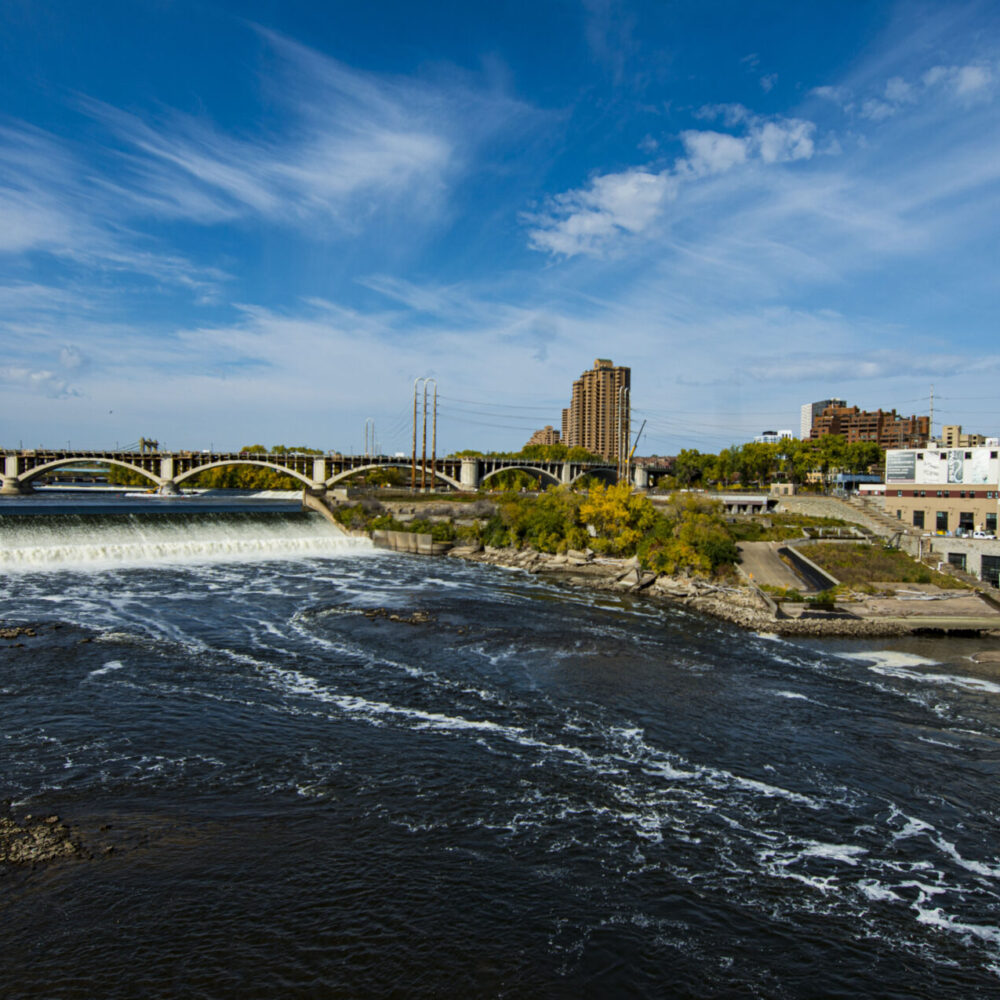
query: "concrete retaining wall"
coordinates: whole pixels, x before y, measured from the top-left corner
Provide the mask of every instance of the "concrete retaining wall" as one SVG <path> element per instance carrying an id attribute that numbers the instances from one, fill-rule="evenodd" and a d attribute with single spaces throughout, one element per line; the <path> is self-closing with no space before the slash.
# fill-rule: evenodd
<path id="1" fill-rule="evenodd" d="M 431 534 L 395 531 L 378 529 L 372 531 L 371 536 L 375 547 L 396 551 L 424 555 L 440 555 L 446 553 L 452 546 L 452 542 L 435 542 Z"/>
<path id="2" fill-rule="evenodd" d="M 794 545 L 787 545 L 777 550 L 779 555 L 787 557 L 792 563 L 796 571 L 812 586 L 821 591 L 838 585 L 840 581 L 795 549 Z"/>

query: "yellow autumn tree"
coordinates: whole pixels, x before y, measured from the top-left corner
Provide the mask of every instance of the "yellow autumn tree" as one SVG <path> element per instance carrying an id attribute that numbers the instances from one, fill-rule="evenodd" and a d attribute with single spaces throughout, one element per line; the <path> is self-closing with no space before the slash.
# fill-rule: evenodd
<path id="1" fill-rule="evenodd" d="M 656 521 L 657 515 L 653 506 L 646 496 L 633 493 L 629 483 L 624 482 L 610 487 L 600 484 L 593 487 L 580 508 L 580 519 L 593 534 L 589 546 L 597 552 L 619 555 L 633 555 L 637 546 Z"/>

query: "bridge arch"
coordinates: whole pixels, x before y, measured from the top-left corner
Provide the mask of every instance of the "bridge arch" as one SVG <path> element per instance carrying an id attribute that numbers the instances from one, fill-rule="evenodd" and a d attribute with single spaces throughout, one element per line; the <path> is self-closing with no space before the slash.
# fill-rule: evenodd
<path id="1" fill-rule="evenodd" d="M 376 463 L 343 470 L 325 481 L 325 486 L 329 488 L 345 480 L 358 473 L 380 469 L 393 468 L 400 468 L 408 471 L 412 469 L 412 464 L 408 462 L 393 462 L 391 463 Z M 428 467 L 427 474 L 444 482 L 459 491 L 466 489 L 459 481 L 438 470 Z"/>
<path id="2" fill-rule="evenodd" d="M 589 469 L 584 469 L 571 479 L 571 485 L 576 483 L 587 476 L 593 476 L 602 479 L 611 485 L 617 484 L 617 471 L 609 467 L 597 467 Z"/>
<path id="3" fill-rule="evenodd" d="M 58 468 L 70 466 L 78 466 L 84 464 L 93 465 L 116 466 L 138 474 L 151 481 L 154 486 L 160 486 L 163 481 L 158 475 L 146 469 L 128 462 L 102 457 L 79 456 L 71 458 L 59 459 L 36 466 L 19 474 L 17 478 L 20 483 L 27 484 L 49 471 Z"/>
<path id="4" fill-rule="evenodd" d="M 510 465 L 496 468 L 485 474 L 480 480 L 480 485 L 484 484 L 490 478 L 501 473 L 513 471 L 525 471 L 539 476 L 542 480 L 554 485 L 559 485 L 561 481 L 560 478 L 550 471 L 541 468 L 525 465 Z"/>
<path id="5" fill-rule="evenodd" d="M 314 482 L 311 478 L 300 473 L 293 469 L 271 462 L 248 459 L 227 459 L 201 465 L 174 475 L 173 482 L 178 485 L 190 478 L 210 469 L 231 466 L 243 466 L 248 465 L 262 467 L 297 479 L 307 486 L 312 486 Z"/>

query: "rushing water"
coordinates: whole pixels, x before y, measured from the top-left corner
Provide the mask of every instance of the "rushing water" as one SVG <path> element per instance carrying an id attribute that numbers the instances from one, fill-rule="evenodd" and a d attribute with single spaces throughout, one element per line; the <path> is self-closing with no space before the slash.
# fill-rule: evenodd
<path id="1" fill-rule="evenodd" d="M 1000 994 L 1000 809 L 995 798 L 1000 727 L 1000 679 L 967 658 L 989 641 L 795 643 L 757 636 L 673 608 L 567 590 L 493 567 L 375 552 L 362 540 L 340 538 L 314 514 L 0 518 L 4 620 L 61 623 L 18 645 L 0 644 L 0 780 L 17 813 L 57 814 L 77 825 L 96 857 L 0 871 L 0 995 L 7 997 L 189 997 L 542 996 L 985 997 Z"/>

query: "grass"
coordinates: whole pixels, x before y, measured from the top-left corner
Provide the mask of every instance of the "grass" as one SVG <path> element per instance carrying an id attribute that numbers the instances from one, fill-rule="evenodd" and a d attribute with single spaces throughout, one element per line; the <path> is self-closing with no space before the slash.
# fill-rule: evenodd
<path id="1" fill-rule="evenodd" d="M 843 584 L 854 587 L 862 587 L 878 583 L 898 582 L 924 584 L 934 584 L 945 589 L 952 589 L 966 586 L 961 581 L 931 569 L 902 551 L 864 543 L 827 543 L 820 542 L 796 546 L 798 551 L 837 578 Z"/>

